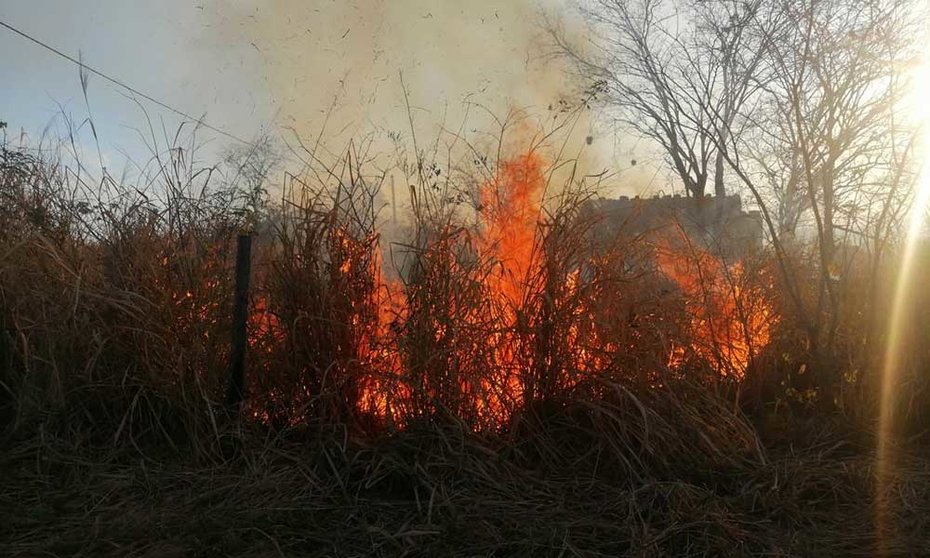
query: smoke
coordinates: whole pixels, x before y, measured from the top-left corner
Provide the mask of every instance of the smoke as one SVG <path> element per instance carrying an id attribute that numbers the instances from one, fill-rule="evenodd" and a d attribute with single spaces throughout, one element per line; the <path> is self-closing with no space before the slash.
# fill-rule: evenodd
<path id="1" fill-rule="evenodd" d="M 292 132 L 307 140 L 322 135 L 332 148 L 370 134 L 410 139 L 412 131 L 428 141 L 442 129 L 472 133 L 493 132 L 494 120 L 518 109 L 530 117 L 520 126 L 526 131 L 557 124 L 563 104 L 578 105 L 583 87 L 552 54 L 543 21 L 547 13 L 570 33 L 583 33 L 580 23 L 565 15 L 572 12 L 564 0 L 473 0 L 468 2 L 423 0 L 349 0 L 345 1 L 253 0 L 242 2 L 203 5 L 203 47 L 214 49 L 237 67 L 273 109 L 270 114 L 275 128 Z M 586 111 L 567 135 L 565 157 L 580 158 L 584 173 L 629 166 L 630 158 L 618 153 L 616 140 L 597 128 L 592 111 Z M 633 169 L 615 189 L 637 194 L 642 189 L 639 169 Z"/>

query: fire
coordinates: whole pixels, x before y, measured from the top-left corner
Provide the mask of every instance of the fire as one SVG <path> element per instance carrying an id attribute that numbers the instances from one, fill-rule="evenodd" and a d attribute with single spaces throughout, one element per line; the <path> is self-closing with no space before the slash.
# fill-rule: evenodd
<path id="1" fill-rule="evenodd" d="M 502 384 L 502 390 L 495 390 L 486 382 L 482 387 L 491 394 L 479 412 L 502 424 L 507 418 L 506 409 L 524 397 L 516 353 L 520 344 L 514 333 L 525 298 L 525 289 L 529 278 L 540 264 L 536 244 L 544 183 L 542 158 L 533 151 L 509 161 L 503 162 L 497 176 L 483 185 L 480 194 L 482 219 L 484 227 L 478 240 L 479 251 L 493 262 L 494 270 L 486 278 L 486 288 L 497 312 L 497 324 L 488 340 L 497 363 L 502 366 L 502 373 L 498 379 Z"/>
<path id="2" fill-rule="evenodd" d="M 330 348 L 319 357 L 338 359 L 326 373 L 346 376 L 355 411 L 385 426 L 402 427 L 425 413 L 451 413 L 478 429 L 504 427 L 516 411 L 576 386 L 587 376 L 617 372 L 625 353 L 636 353 L 637 344 L 665 340 L 664 333 L 642 333 L 650 322 L 666 319 L 652 311 L 621 305 L 625 293 L 614 284 L 597 285 L 597 270 L 621 269 L 625 262 L 596 254 L 583 257 L 561 248 L 542 218 L 546 163 L 540 154 L 531 151 L 500 164 L 497 174 L 480 186 L 477 224 L 440 227 L 428 235 L 413 276 L 401 281 L 387 276 L 375 232 L 353 236 L 348 229 L 336 227 L 328 233 L 329 279 L 335 289 L 355 293 L 340 304 L 349 333 L 338 342 L 354 346 Z M 728 265 L 710 253 L 695 247 L 686 252 L 669 243 L 654 254 L 659 271 L 677 284 L 677 293 L 684 302 L 687 336 L 665 341 L 669 354 L 666 365 L 678 369 L 695 356 L 711 365 L 721 376 L 741 377 L 758 351 L 769 342 L 771 313 L 756 305 L 748 307 L 745 300 L 758 297 L 748 285 L 741 262 Z M 284 344 L 281 325 L 268 298 L 256 298 L 251 323 L 254 349 L 267 350 L 265 343 Z M 282 393 L 267 394 L 280 400 Z"/>
<path id="3" fill-rule="evenodd" d="M 730 375 L 740 378 L 744 375 L 753 357 L 769 343 L 770 327 L 773 320 L 772 311 L 763 304 L 752 304 L 753 297 L 757 302 L 762 298 L 748 287 L 742 263 L 738 262 L 728 265 L 719 258 L 702 249 L 687 242 L 679 242 L 686 247 L 674 248 L 675 243 L 663 243 L 656 252 L 657 264 L 662 273 L 677 283 L 682 292 L 690 319 L 691 343 L 689 347 L 675 346 L 669 358 L 671 368 L 679 366 L 684 362 L 689 349 L 707 361 L 722 375 Z"/>
<path id="4" fill-rule="evenodd" d="M 533 151 L 510 161 L 503 162 L 498 176 L 481 187 L 481 213 L 485 228 L 477 243 L 482 252 L 493 257 L 499 263 L 499 271 L 488 277 L 488 287 L 508 310 L 512 311 L 521 305 L 524 285 L 533 266 L 539 264 L 534 257 L 544 179 L 542 173 L 543 163 L 541 157 Z"/>
<path id="5" fill-rule="evenodd" d="M 394 401 L 404 399 L 409 395 L 408 391 L 400 381 L 402 366 L 397 336 L 399 325 L 403 322 L 406 312 L 406 298 L 400 281 L 388 279 L 384 272 L 382 258 L 377 249 L 372 260 L 370 272 L 376 279 L 375 303 L 377 310 L 377 325 L 374 335 L 364 341 L 367 352 L 365 358 L 368 365 L 381 370 L 382 374 L 378 376 L 370 376 L 364 379 L 358 407 L 365 412 L 389 421 L 394 425 L 399 426 L 403 424 L 403 414 L 397 411 Z"/>

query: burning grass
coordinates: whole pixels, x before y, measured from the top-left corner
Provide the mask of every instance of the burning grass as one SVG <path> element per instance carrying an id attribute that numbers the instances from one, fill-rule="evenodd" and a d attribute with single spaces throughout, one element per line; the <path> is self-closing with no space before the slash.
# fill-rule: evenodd
<path id="1" fill-rule="evenodd" d="M 750 407 L 741 396 L 744 386 L 778 385 L 777 368 L 806 361 L 765 251 L 734 258 L 672 226 L 635 237 L 597 238 L 596 218 L 580 210 L 598 185 L 560 175 L 541 144 L 532 144 L 496 161 L 480 156 L 444 160 L 419 153 L 403 179 L 410 184 L 412 216 L 407 230 L 382 237 L 378 195 L 388 174 L 371 170 L 356 147 L 327 165 L 308 150 L 308 171 L 286 177 L 280 201 L 258 210 L 251 192 L 193 167 L 184 149 L 170 149 L 144 178 L 149 191 L 106 178 L 93 186 L 42 154 L 3 149 L 0 219 L 0 318 L 0 417 L 3 421 L 3 518 L 0 547 L 10 554 L 223 554 L 532 555 L 870 553 L 881 536 L 904 550 L 921 542 L 906 512 L 926 508 L 924 461 L 904 459 L 893 507 L 901 512 L 901 534 L 867 534 L 873 498 L 868 451 L 836 434 L 802 437 L 797 455 L 786 442 L 767 443 L 745 411 L 763 422 L 787 391 L 756 390 Z M 222 406 L 228 345 L 232 242 L 243 229 L 255 233 L 246 399 L 241 420 L 230 420 Z M 846 536 L 850 525 L 862 526 L 862 538 Z"/>

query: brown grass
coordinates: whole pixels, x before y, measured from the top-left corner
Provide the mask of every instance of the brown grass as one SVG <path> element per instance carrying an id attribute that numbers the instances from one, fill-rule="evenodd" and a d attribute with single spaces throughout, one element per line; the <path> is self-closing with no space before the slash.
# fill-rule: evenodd
<path id="1" fill-rule="evenodd" d="M 925 511 L 930 507 L 927 461 L 902 444 L 894 481 L 876 497 L 868 426 L 874 357 L 856 352 L 866 327 L 852 321 L 841 330 L 845 370 L 856 370 L 860 379 L 845 382 L 843 415 L 817 414 L 796 378 L 806 354 L 776 282 L 767 279 L 765 253 L 744 277 L 745 309 L 767 300 L 781 318 L 769 347 L 755 355 L 745 379 L 722 375 L 713 361 L 726 351 L 690 351 L 680 366 L 668 365 L 672 346 L 693 346 L 692 300 L 648 264 L 653 247 L 644 239 L 619 238 L 594 256 L 590 248 L 591 223 L 578 210 L 593 188 L 570 175 L 558 189 L 549 183 L 518 300 L 504 300 L 487 285 L 502 264 L 479 249 L 481 229 L 473 224 L 479 188 L 500 176 L 501 164 L 470 145 L 465 158 L 418 152 L 406 174 L 416 202 L 408 236 L 388 249 L 377 228 L 383 173 L 372 170 L 363 151 L 353 146 L 327 163 L 317 150 L 305 150 L 307 171 L 287 177 L 280 202 L 256 205 L 254 183 L 243 190 L 238 173 L 194 168 L 189 152 L 173 144 L 131 185 L 107 176 L 96 182 L 62 164 L 57 153 L 3 147 L 0 160 L 0 436 L 0 553 L 7 555 L 409 555 L 505 556 L 722 555 L 852 555 L 925 549 Z M 228 342 L 232 240 L 243 229 L 257 233 L 247 399 L 242 420 L 230 420 L 221 409 Z M 895 532 L 875 533 L 873 517 L 876 499 L 891 510 Z M 909 416 L 920 416 L 923 384 L 914 379 Z M 363 403 L 370 393 L 382 394 L 388 413 Z M 849 319 L 862 312 L 852 289 Z M 511 377 L 519 379 L 519 398 L 507 390 Z M 395 278 L 388 253 L 401 263 Z M 407 304 L 397 312 L 399 291 Z"/>
<path id="2" fill-rule="evenodd" d="M 693 467 L 696 457 L 657 476 L 636 463 L 637 476 L 618 475 L 610 449 L 559 443 L 578 438 L 606 440 L 604 432 L 591 430 L 575 418 L 563 417 L 522 444 L 478 437 L 460 430 L 432 428 L 407 432 L 372 444 L 347 440 L 338 433 L 270 444 L 247 442 L 238 456 L 224 463 L 73 445 L 58 439 L 35 440 L 5 452 L 0 465 L 5 480 L 0 491 L 0 551 L 7 556 L 67 555 L 72 556 L 498 556 L 831 555 L 872 556 L 880 544 L 892 554 L 911 554 L 926 548 L 930 477 L 925 458 L 904 457 L 894 484 L 888 488 L 894 505 L 895 533 L 876 534 L 872 518 L 872 463 L 868 457 L 830 437 L 808 450 L 774 453 L 765 463 L 735 464 L 726 459 Z M 536 458 L 528 446 L 539 443 L 546 456 Z"/>

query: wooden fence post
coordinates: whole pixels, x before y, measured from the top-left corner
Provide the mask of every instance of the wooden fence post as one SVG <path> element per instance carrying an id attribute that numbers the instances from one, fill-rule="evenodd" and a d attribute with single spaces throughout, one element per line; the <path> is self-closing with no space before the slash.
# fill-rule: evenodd
<path id="1" fill-rule="evenodd" d="M 230 412 L 238 416 L 245 388 L 245 361 L 247 345 L 248 296 L 250 276 L 251 258 L 251 235 L 242 234 L 238 236 L 236 261 L 230 360 L 229 381 L 226 402 Z"/>

